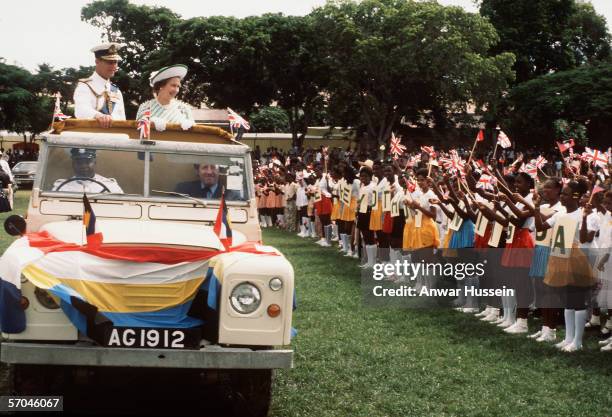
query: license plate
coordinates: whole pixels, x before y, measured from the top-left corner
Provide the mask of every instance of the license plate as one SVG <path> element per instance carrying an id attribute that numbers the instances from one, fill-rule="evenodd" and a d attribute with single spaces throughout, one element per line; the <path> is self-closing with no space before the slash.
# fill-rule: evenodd
<path id="1" fill-rule="evenodd" d="M 179 329 L 175 328 L 141 328 L 119 327 L 113 327 L 107 335 L 105 345 L 109 347 L 136 348 L 153 348 L 176 349 L 193 349 L 198 348 L 201 340 L 201 330 L 198 328 L 183 328 Z"/>

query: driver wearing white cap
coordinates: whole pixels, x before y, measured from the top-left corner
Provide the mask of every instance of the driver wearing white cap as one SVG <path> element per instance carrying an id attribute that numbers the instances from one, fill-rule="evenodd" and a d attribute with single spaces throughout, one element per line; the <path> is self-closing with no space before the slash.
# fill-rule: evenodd
<path id="1" fill-rule="evenodd" d="M 96 150 L 83 148 L 72 148 L 70 152 L 72 159 L 72 165 L 75 175 L 68 179 L 59 179 L 54 182 L 52 189 L 54 191 L 92 193 L 123 193 L 122 189 L 114 178 L 107 178 L 95 173 L 96 157 Z"/>
<path id="2" fill-rule="evenodd" d="M 88 78 L 84 79 L 80 79 L 74 93 L 75 113 L 76 118 L 81 119 L 96 119 L 101 127 L 109 127 L 112 120 L 125 120 L 125 111 L 122 94 L 116 85 L 111 83 L 110 80 L 118 70 L 118 62 L 121 58 L 117 52 L 122 46 L 117 43 L 108 43 L 99 45 L 91 49 L 95 56 L 95 72 Z"/>

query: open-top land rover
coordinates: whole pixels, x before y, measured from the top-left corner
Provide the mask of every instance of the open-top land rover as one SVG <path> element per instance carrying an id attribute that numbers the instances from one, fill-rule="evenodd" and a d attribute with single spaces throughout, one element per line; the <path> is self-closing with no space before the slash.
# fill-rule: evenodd
<path id="1" fill-rule="evenodd" d="M 65 385 L 103 374 L 105 378 L 143 370 L 159 380 L 170 380 L 172 375 L 195 374 L 195 382 L 227 382 L 231 406 L 239 409 L 239 415 L 266 415 L 270 398 L 272 369 L 292 367 L 292 351 L 282 347 L 290 344 L 294 293 L 293 268 L 276 249 L 261 244 L 249 149 L 220 128 L 196 125 L 187 132 L 170 124 L 165 132 L 154 132 L 152 139 L 140 140 L 134 121 L 113 122 L 111 129 L 98 129 L 92 121 L 69 120 L 54 125 L 55 130 L 42 139 L 37 172 L 25 220 L 12 215 L 5 224 L 6 231 L 20 237 L 7 250 L 0 261 L 0 324 L 2 328 L 1 360 L 9 366 L 12 393 L 25 394 L 65 394 Z M 223 193 L 226 209 L 219 210 Z"/>

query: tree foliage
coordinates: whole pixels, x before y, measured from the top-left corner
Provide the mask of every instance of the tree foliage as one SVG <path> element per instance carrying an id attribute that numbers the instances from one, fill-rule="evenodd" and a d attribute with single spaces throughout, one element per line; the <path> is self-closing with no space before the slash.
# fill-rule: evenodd
<path id="1" fill-rule="evenodd" d="M 469 102 L 482 106 L 501 93 L 512 78 L 513 54 L 506 53 L 490 56 L 488 51 L 499 40 L 493 26 L 480 16 L 466 12 L 458 7 L 444 7 L 434 2 L 421 2 L 398 0 L 366 0 L 358 3 L 347 1 L 328 2 L 324 7 L 314 10 L 312 14 L 317 32 L 325 34 L 325 54 L 334 73 L 328 87 L 332 114 L 342 117 L 347 124 L 365 123 L 369 137 L 381 142 L 389 138 L 392 129 L 402 116 L 406 120 L 416 123 L 429 119 L 443 125 L 455 113 L 464 113 Z"/>
<path id="2" fill-rule="evenodd" d="M 554 139 L 558 139 L 554 123 L 559 119 L 565 119 L 569 124 L 578 123 L 587 125 L 588 135 L 595 143 L 603 143 L 609 140 L 608 132 L 612 129 L 612 64 L 600 64 L 598 65 L 586 65 L 576 69 L 545 75 L 519 85 L 514 88 L 508 98 L 510 109 L 509 115 L 506 121 L 516 136 L 532 142 L 551 143 Z M 598 131 L 603 133 L 598 135 Z"/>
<path id="3" fill-rule="evenodd" d="M 36 77 L 26 70 L 16 66 L 0 62 L 0 129 L 21 133 L 30 132 L 34 136 L 47 128 L 51 122 L 52 110 L 48 108 L 53 105 L 49 97 L 37 94 L 37 90 L 39 82 Z"/>
<path id="4" fill-rule="evenodd" d="M 289 118 L 286 111 L 279 107 L 266 106 L 258 109 L 249 116 L 249 121 L 252 127 L 255 132 L 289 132 Z"/>
<path id="5" fill-rule="evenodd" d="M 489 19 L 496 29 L 500 38 L 499 44 L 492 49 L 497 53 L 510 51 L 516 55 L 516 84 L 521 83 L 551 72 L 572 69 L 581 65 L 610 59 L 610 38 L 604 17 L 596 13 L 591 4 L 576 4 L 576 0 L 512 0 L 481 0 L 480 13 Z"/>

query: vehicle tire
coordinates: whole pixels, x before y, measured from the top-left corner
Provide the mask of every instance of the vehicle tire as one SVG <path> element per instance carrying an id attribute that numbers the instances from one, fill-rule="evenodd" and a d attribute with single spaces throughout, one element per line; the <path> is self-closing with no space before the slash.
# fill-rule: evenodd
<path id="1" fill-rule="evenodd" d="M 232 416 L 255 417 L 263 417 L 267 416 L 271 400 L 272 382 L 272 370 L 268 369 L 257 369 L 255 370 L 233 370 L 229 372 L 228 401 L 228 406 Z"/>
<path id="2" fill-rule="evenodd" d="M 55 366 L 43 365 L 23 365 L 17 364 L 10 367 L 9 375 L 10 381 L 9 385 L 11 390 L 14 395 L 62 395 L 66 381 L 66 373 L 64 368 Z"/>

